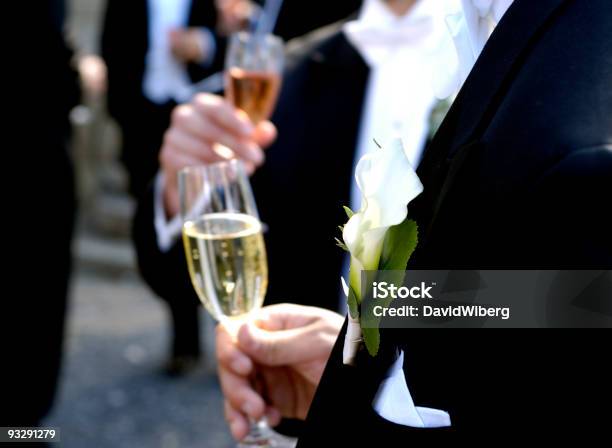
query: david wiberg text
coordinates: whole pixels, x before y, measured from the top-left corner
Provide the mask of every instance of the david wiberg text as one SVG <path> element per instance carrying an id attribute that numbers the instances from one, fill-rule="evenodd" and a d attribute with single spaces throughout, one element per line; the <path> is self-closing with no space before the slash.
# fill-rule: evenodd
<path id="1" fill-rule="evenodd" d="M 510 317 L 510 307 L 490 307 L 479 305 L 456 305 L 436 306 L 426 305 L 420 306 L 408 305 L 388 307 L 380 305 L 374 305 L 372 312 L 377 317 L 434 317 L 447 318 L 451 317 L 464 318 L 481 318 L 485 317 L 492 318 L 499 318 L 507 321 Z"/>
<path id="2" fill-rule="evenodd" d="M 496 318 L 507 321 L 510 317 L 510 307 L 500 307 L 470 304 L 445 304 L 427 305 L 422 303 L 418 305 L 376 305 L 371 309 L 375 317 L 406 317 L 461 318 Z M 372 282 L 372 299 L 418 299 L 435 300 L 432 290 L 436 285 L 435 281 L 429 284 L 422 282 L 417 286 L 397 286 L 392 283 L 384 282 Z"/>

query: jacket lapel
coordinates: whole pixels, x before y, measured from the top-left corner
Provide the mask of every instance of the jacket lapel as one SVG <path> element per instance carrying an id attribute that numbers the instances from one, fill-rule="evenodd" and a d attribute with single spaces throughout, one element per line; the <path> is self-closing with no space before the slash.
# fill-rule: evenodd
<path id="1" fill-rule="evenodd" d="M 414 216 L 419 223 L 421 230 L 421 239 L 425 244 L 435 217 L 461 166 L 468 158 L 466 153 L 480 146 L 475 143 L 490 121 L 533 44 L 538 40 L 546 24 L 569 0 L 540 0 L 536 2 L 525 0 L 515 0 L 494 31 L 426 152 L 417 172 L 424 183 L 424 192 L 414 203 Z"/>

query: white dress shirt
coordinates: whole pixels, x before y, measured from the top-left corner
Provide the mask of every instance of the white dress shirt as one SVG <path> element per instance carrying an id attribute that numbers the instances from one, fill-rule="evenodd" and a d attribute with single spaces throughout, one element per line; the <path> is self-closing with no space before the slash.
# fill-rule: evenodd
<path id="1" fill-rule="evenodd" d="M 171 52 L 169 34 L 171 30 L 187 26 L 192 0 L 147 0 L 149 17 L 148 36 L 149 46 L 147 54 L 142 88 L 145 96 L 154 103 L 161 104 L 171 100 L 179 101 L 185 98 L 189 98 L 191 93 L 191 81 L 184 64 L 176 59 Z M 201 45 L 207 57 L 205 62 L 209 62 L 214 51 L 214 39 L 210 31 L 205 28 L 200 28 Z"/>

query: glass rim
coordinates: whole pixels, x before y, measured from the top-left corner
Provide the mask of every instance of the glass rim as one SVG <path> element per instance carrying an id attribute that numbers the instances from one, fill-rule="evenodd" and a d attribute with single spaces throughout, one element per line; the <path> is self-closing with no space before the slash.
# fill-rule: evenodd
<path id="1" fill-rule="evenodd" d="M 242 42 L 248 42 L 253 40 L 256 42 L 264 42 L 282 46 L 284 43 L 283 39 L 279 36 L 271 33 L 259 33 L 248 31 L 242 31 L 236 32 L 231 35 L 231 39 L 238 40 Z"/>
<path id="2" fill-rule="evenodd" d="M 227 167 L 232 167 L 244 172 L 244 164 L 241 160 L 236 158 L 228 159 L 209 163 L 204 163 L 196 165 L 189 165 L 182 168 L 178 171 L 178 178 L 183 177 L 193 173 L 209 172 L 214 170 L 221 169 L 221 170 Z"/>

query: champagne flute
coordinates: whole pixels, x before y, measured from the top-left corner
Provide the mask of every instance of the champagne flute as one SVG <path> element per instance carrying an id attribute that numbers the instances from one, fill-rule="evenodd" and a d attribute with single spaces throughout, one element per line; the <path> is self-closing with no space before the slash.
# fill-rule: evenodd
<path id="1" fill-rule="evenodd" d="M 278 97 L 284 61 L 284 47 L 281 39 L 270 34 L 255 32 L 239 32 L 231 36 L 225 63 L 226 68 L 225 83 L 225 88 L 227 99 L 238 108 L 244 111 L 254 124 L 270 118 Z"/>
<path id="2" fill-rule="evenodd" d="M 183 241 L 190 276 L 193 286 L 208 312 L 234 335 L 238 324 L 246 320 L 251 313 L 262 306 L 267 287 L 268 277 L 267 259 L 261 225 L 252 191 L 242 163 L 236 159 L 208 165 L 183 168 L 179 174 L 180 207 L 183 224 Z M 284 439 L 270 428 L 263 419 L 252 423 L 249 434 L 239 447 L 281 447 L 289 446 Z"/>

